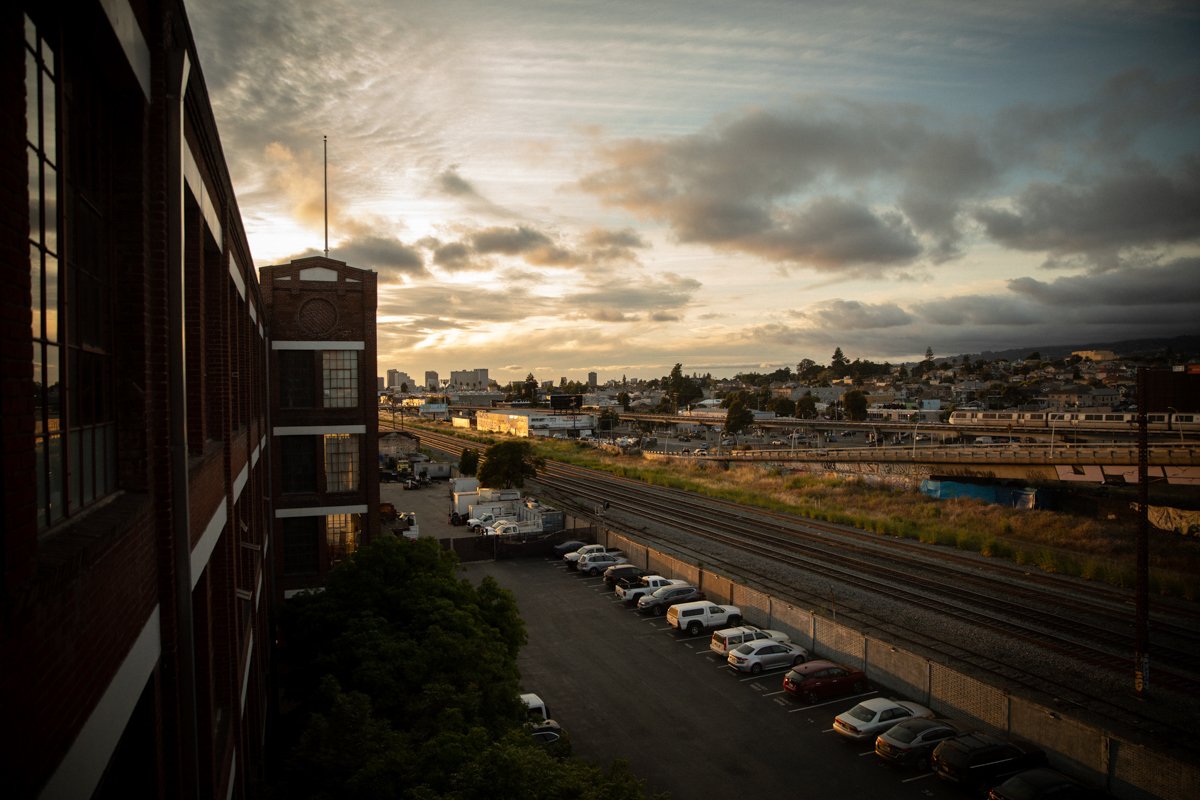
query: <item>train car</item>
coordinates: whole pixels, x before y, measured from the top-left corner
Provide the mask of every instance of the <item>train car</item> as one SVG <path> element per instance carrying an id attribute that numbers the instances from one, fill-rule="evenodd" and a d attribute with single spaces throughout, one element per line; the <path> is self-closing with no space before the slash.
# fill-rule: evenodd
<path id="1" fill-rule="evenodd" d="M 1032 412 L 960 410 L 950 413 L 950 424 L 960 426 L 1000 427 L 1005 426 L 1023 429 L 1062 429 L 1075 428 L 1082 429 L 1134 431 L 1138 424 L 1138 414 L 1134 412 L 1075 411 L 1061 412 L 1052 411 Z M 1200 414 L 1175 412 L 1154 412 L 1147 415 L 1148 429 L 1152 431 L 1167 431 L 1200 432 Z"/>

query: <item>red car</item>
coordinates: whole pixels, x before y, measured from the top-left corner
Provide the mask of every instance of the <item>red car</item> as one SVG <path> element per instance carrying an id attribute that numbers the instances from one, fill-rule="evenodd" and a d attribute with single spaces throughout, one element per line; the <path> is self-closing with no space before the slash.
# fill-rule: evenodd
<path id="1" fill-rule="evenodd" d="M 816 660 L 797 665 L 787 672 L 783 680 L 783 687 L 785 691 L 807 703 L 848 694 L 864 692 L 867 687 L 866 675 L 860 670 L 825 660 Z"/>

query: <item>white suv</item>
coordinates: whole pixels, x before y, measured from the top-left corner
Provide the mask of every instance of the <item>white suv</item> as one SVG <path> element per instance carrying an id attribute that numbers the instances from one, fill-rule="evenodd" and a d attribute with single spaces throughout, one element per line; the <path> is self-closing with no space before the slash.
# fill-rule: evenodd
<path id="1" fill-rule="evenodd" d="M 758 640 L 769 639 L 786 642 L 790 642 L 790 636 L 780 631 L 759 629 L 753 626 L 742 626 L 719 630 L 713 633 L 710 642 L 710 650 L 725 658 L 729 651 L 744 643 Z"/>

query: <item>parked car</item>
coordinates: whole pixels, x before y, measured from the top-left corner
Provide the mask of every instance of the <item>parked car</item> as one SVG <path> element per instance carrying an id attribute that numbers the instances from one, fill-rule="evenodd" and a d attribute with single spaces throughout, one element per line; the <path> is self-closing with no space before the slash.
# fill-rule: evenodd
<path id="1" fill-rule="evenodd" d="M 962 731 L 952 723 L 945 720 L 926 718 L 915 718 L 902 721 L 876 737 L 875 754 L 888 763 L 900 766 L 912 766 L 922 770 L 928 769 L 933 749 L 944 740 L 959 735 Z"/>
<path id="2" fill-rule="evenodd" d="M 931 765 L 939 778 L 961 785 L 971 791 L 979 791 L 998 784 L 1010 777 L 1025 770 L 1046 765 L 1046 754 L 1039 747 L 1027 742 L 1003 739 L 981 732 L 972 732 L 942 742 L 934 750 L 931 759 Z"/>
<path id="3" fill-rule="evenodd" d="M 624 563 L 628 560 L 619 554 L 610 552 L 585 554 L 577 561 L 577 568 L 579 572 L 591 576 L 598 576 L 610 567 Z"/>
<path id="4" fill-rule="evenodd" d="M 784 442 L 778 439 L 774 439 L 769 444 L 774 447 L 779 447 L 784 446 Z"/>
<path id="5" fill-rule="evenodd" d="M 789 641 L 780 641 L 767 639 L 746 642 L 729 651 L 726 662 L 737 671 L 759 674 L 765 669 L 800 665 L 808 659 L 808 651 Z"/>
<path id="6" fill-rule="evenodd" d="M 740 609 L 735 606 L 715 604 L 707 601 L 674 604 L 667 609 L 666 619 L 669 625 L 692 636 L 698 635 L 706 628 L 738 624 L 742 618 Z"/>
<path id="7" fill-rule="evenodd" d="M 616 587 L 615 594 L 627 605 L 635 605 L 642 597 L 650 594 L 660 588 L 671 585 L 681 586 L 686 585 L 685 581 L 678 579 L 669 579 L 659 575 L 651 574 L 646 575 L 634 582 L 622 582 Z"/>
<path id="8" fill-rule="evenodd" d="M 864 692 L 868 686 L 865 674 L 860 670 L 825 660 L 815 660 L 793 667 L 783 678 L 783 687 L 785 691 L 807 703 L 811 703 L 848 694 Z"/>
<path id="9" fill-rule="evenodd" d="M 876 697 L 865 700 L 835 718 L 833 726 L 835 732 L 849 739 L 857 741 L 873 739 L 903 720 L 915 718 L 932 718 L 935 714 L 926 707 L 914 702 Z"/>
<path id="10" fill-rule="evenodd" d="M 989 800 L 1100 800 L 1107 796 L 1080 783 L 1069 777 L 1050 768 L 1036 768 L 1016 774 L 989 791 Z"/>
<path id="11" fill-rule="evenodd" d="M 534 742 L 545 748 L 547 752 L 557 758 L 565 758 L 571 754 L 571 747 L 569 738 L 558 722 L 552 719 L 540 721 L 532 721 L 526 724 L 526 728 Z"/>
<path id="12" fill-rule="evenodd" d="M 685 583 L 683 584 L 674 584 L 661 587 L 650 594 L 640 597 L 637 602 L 637 611 L 642 614 L 653 614 L 657 616 L 663 616 L 671 605 L 705 599 L 705 593 L 696 587 Z"/>
<path id="13" fill-rule="evenodd" d="M 710 642 L 710 650 L 723 657 L 727 656 L 730 650 L 746 642 L 761 640 L 790 641 L 789 636 L 781 631 L 759 629 L 753 626 L 741 626 L 719 630 L 713 633 Z"/>
<path id="14" fill-rule="evenodd" d="M 606 584 L 613 588 L 622 580 L 637 581 L 648 572 L 632 564 L 624 563 L 626 564 L 618 564 L 608 567 L 604 573 L 604 579 Z"/>
<path id="15" fill-rule="evenodd" d="M 579 560 L 586 555 L 598 553 L 607 553 L 620 554 L 620 550 L 615 548 L 611 549 L 602 544 L 589 544 L 581 547 L 576 551 L 566 553 L 563 557 L 564 562 L 568 569 L 577 569 Z"/>
<path id="16" fill-rule="evenodd" d="M 568 540 L 553 547 L 553 553 L 556 558 L 561 558 L 568 553 L 577 551 L 587 543 L 574 540 Z"/>

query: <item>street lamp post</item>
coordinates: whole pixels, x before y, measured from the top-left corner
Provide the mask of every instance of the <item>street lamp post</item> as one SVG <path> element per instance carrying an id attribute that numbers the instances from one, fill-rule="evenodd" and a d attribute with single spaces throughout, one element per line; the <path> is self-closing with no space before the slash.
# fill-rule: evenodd
<path id="1" fill-rule="evenodd" d="M 918 412 L 914 414 L 914 429 L 913 433 L 912 456 L 914 461 L 916 457 L 917 435 L 920 419 L 920 414 Z"/>

